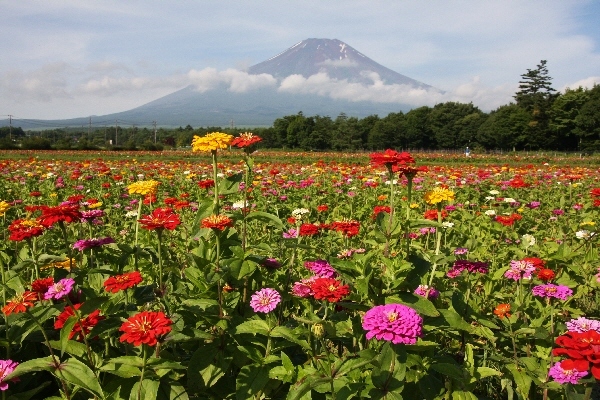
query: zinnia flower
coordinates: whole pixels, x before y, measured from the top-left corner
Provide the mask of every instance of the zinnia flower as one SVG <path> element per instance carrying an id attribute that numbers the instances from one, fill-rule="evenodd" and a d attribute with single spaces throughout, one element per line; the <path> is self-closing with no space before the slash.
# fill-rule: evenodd
<path id="1" fill-rule="evenodd" d="M 424 297 L 428 299 L 436 299 L 439 297 L 440 293 L 438 290 L 432 287 L 430 289 L 428 285 L 420 285 L 415 289 L 414 294 Z"/>
<path id="2" fill-rule="evenodd" d="M 131 184 L 127 186 L 128 192 L 130 195 L 135 194 L 139 194 L 144 196 L 149 195 L 155 194 L 160 183 L 160 182 L 152 180 L 147 181 L 138 181 Z"/>
<path id="3" fill-rule="evenodd" d="M 561 384 L 569 383 L 573 384 L 577 384 L 579 380 L 588 375 L 589 364 L 585 361 L 581 360 L 574 360 L 568 359 L 556 363 L 550 368 L 548 375 Z"/>
<path id="4" fill-rule="evenodd" d="M 580 317 L 576 319 L 572 319 L 566 323 L 567 329 L 569 332 L 573 332 L 582 333 L 592 330 L 600 333 L 600 321 L 588 319 L 584 317 Z"/>
<path id="5" fill-rule="evenodd" d="M 314 293 L 311 287 L 312 283 L 318 278 L 315 276 L 311 276 L 313 277 L 303 279 L 299 282 L 295 282 L 292 288 L 292 294 L 298 297 L 305 298 L 312 297 Z"/>
<path id="6" fill-rule="evenodd" d="M 274 310 L 281 300 L 281 296 L 275 289 L 269 288 L 263 288 L 255 293 L 251 296 L 250 305 L 253 308 L 254 312 L 268 313 Z"/>
<path id="7" fill-rule="evenodd" d="M 344 220 L 340 221 L 336 221 L 331 224 L 330 229 L 340 232 L 347 237 L 351 237 L 355 236 L 359 233 L 360 225 L 359 221 L 351 220 Z"/>
<path id="8" fill-rule="evenodd" d="M 215 183 L 214 180 L 210 179 L 205 179 L 207 180 L 202 180 L 197 182 L 197 184 L 200 188 L 204 189 L 208 189 L 214 187 Z"/>
<path id="9" fill-rule="evenodd" d="M 15 296 L 2 308 L 2 312 L 8 316 L 13 313 L 20 313 L 24 312 L 29 308 L 34 306 L 34 302 L 38 300 L 38 293 L 31 291 L 25 291 L 25 292 Z"/>
<path id="10" fill-rule="evenodd" d="M 117 293 L 117 292 L 131 288 L 137 285 L 142 282 L 142 277 L 139 271 L 132 271 L 134 272 L 125 273 L 121 275 L 113 276 L 109 277 L 103 284 L 104 287 L 107 292 Z"/>
<path id="11" fill-rule="evenodd" d="M 8 384 L 5 380 L 6 376 L 10 375 L 15 369 L 18 365 L 18 363 L 14 361 L 10 360 L 0 360 L 0 391 L 4 391 L 8 389 Z"/>
<path id="12" fill-rule="evenodd" d="M 236 147 L 239 148 L 244 148 L 249 147 L 263 140 L 262 139 L 262 138 L 253 134 L 252 132 L 245 132 L 239 134 L 239 137 L 235 138 L 231 143 L 231 145 Z"/>
<path id="13" fill-rule="evenodd" d="M 488 263 L 484 262 L 459 259 L 455 261 L 451 269 L 448 271 L 447 276 L 450 278 L 455 278 L 461 274 L 465 269 L 470 273 L 479 273 L 486 274 L 488 271 Z"/>
<path id="14" fill-rule="evenodd" d="M 426 193 L 424 197 L 425 202 L 430 205 L 436 205 L 439 203 L 446 201 L 446 202 L 454 200 L 454 192 L 446 188 L 440 187 L 435 187 L 434 189 Z"/>
<path id="15" fill-rule="evenodd" d="M 390 341 L 395 344 L 412 344 L 416 343 L 418 337 L 422 337 L 422 326 L 423 320 L 415 310 L 402 304 L 388 304 L 376 306 L 366 312 L 362 323 L 363 329 L 367 330 L 366 338 L 370 339 L 374 337 L 378 340 Z"/>
<path id="16" fill-rule="evenodd" d="M 318 300 L 326 300 L 330 302 L 337 302 L 349 294 L 349 285 L 344 285 L 339 281 L 335 279 L 329 278 L 322 278 L 318 277 L 311 283 L 310 287 L 314 294 L 313 297 Z"/>
<path id="17" fill-rule="evenodd" d="M 41 208 L 42 214 L 38 219 L 41 225 L 48 228 L 58 222 L 67 222 L 65 223 L 79 222 L 81 218 L 81 212 L 78 210 L 79 206 L 77 205 L 73 206 L 69 205 L 64 206 L 46 207 Z"/>
<path id="18" fill-rule="evenodd" d="M 209 133 L 202 137 L 198 136 L 194 136 L 192 142 L 192 152 L 211 152 L 216 151 L 220 149 L 227 149 L 232 142 L 234 138 L 234 136 L 219 132 L 213 132 Z"/>
<path id="19" fill-rule="evenodd" d="M 138 220 L 142 228 L 149 230 L 166 229 L 170 230 L 174 230 L 181 222 L 178 216 L 172 209 L 168 207 L 158 208 L 152 211 L 151 215 L 146 215 Z"/>
<path id="20" fill-rule="evenodd" d="M 143 311 L 127 319 L 118 330 L 125 332 L 120 336 L 120 341 L 134 344 L 136 347 L 145 344 L 151 346 L 155 346 L 162 337 L 171 331 L 171 326 L 172 322 L 163 312 Z"/>
<path id="21" fill-rule="evenodd" d="M 47 292 L 48 288 L 54 284 L 54 280 L 51 276 L 47 278 L 43 278 L 35 280 L 32 283 L 32 291 L 38 293 L 39 295 L 43 295 Z"/>
<path id="22" fill-rule="evenodd" d="M 304 266 L 312 272 L 318 277 L 329 278 L 334 278 L 338 275 L 336 270 L 325 260 L 317 260 L 313 261 L 305 261 Z"/>
<path id="23" fill-rule="evenodd" d="M 533 295 L 544 298 L 556 298 L 562 300 L 566 300 L 573 295 L 573 291 L 569 287 L 562 285 L 547 284 L 535 286 L 532 290 Z"/>
<path id="24" fill-rule="evenodd" d="M 114 239 L 110 237 L 103 238 L 99 238 L 83 239 L 77 241 L 73 244 L 73 248 L 77 250 L 82 251 L 93 248 L 96 248 L 108 244 L 115 243 Z"/>
<path id="25" fill-rule="evenodd" d="M 202 227 L 206 228 L 215 229 L 223 231 L 225 228 L 233 226 L 233 220 L 225 215 L 220 214 L 218 215 L 212 215 L 203 219 L 202 219 L 201 223 Z"/>
<path id="26" fill-rule="evenodd" d="M 510 312 L 511 308 L 510 304 L 502 303 L 497 305 L 493 312 L 493 313 L 501 319 L 503 319 L 506 315 L 506 317 L 510 317 L 511 316 Z"/>
<path id="27" fill-rule="evenodd" d="M 0 216 L 2 216 L 10 209 L 10 205 L 8 202 L 4 201 L 0 201 Z"/>
<path id="28" fill-rule="evenodd" d="M 17 219 L 11 223 L 8 229 L 10 231 L 9 240 L 16 241 L 20 241 L 32 238 L 40 235 L 44 232 L 44 228 L 37 220 L 33 219 Z"/>
<path id="29" fill-rule="evenodd" d="M 64 297 L 70 293 L 75 283 L 74 279 L 70 278 L 64 278 L 49 287 L 47 292 L 45 293 L 44 298 L 45 300 L 54 299 L 58 300 Z"/>
<path id="30" fill-rule="evenodd" d="M 384 166 L 390 170 L 394 166 L 409 164 L 415 163 L 415 161 L 409 153 L 405 152 L 400 153 L 394 150 L 390 149 L 386 149 L 383 153 L 371 153 L 369 156 L 371 160 L 371 164 L 374 166 Z"/>
<path id="31" fill-rule="evenodd" d="M 105 319 L 105 317 L 99 315 L 100 310 L 96 310 L 77 321 L 69 334 L 69 340 L 77 335 L 76 340 L 82 341 L 85 337 L 99 321 Z M 70 306 L 66 306 L 62 313 L 57 318 L 54 324 L 54 329 L 59 329 L 63 328 L 68 319 L 73 316 L 77 316 L 74 310 L 79 310 L 83 303 L 74 304 L 74 308 Z"/>
<path id="32" fill-rule="evenodd" d="M 510 267 L 504 274 L 505 277 L 517 281 L 521 279 L 531 279 L 532 274 L 535 270 L 534 265 L 530 262 L 523 260 L 519 261 L 513 260 L 510 263 Z"/>
<path id="33" fill-rule="evenodd" d="M 299 235 L 302 236 L 311 236 L 315 235 L 319 233 L 319 227 L 316 225 L 309 223 L 303 223 L 300 227 L 299 231 Z"/>

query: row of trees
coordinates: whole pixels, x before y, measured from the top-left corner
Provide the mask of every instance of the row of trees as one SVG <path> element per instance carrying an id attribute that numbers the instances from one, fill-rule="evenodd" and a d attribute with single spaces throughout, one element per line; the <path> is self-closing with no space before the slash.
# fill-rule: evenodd
<path id="1" fill-rule="evenodd" d="M 388 148 L 417 149 L 455 149 L 467 147 L 482 150 L 488 149 L 531 150 L 543 149 L 593 151 L 600 150 L 600 84 L 590 89 L 579 88 L 558 93 L 552 87 L 545 59 L 534 69 L 528 69 L 522 78 L 513 102 L 486 114 L 471 103 L 447 102 L 438 104 L 433 107 L 424 106 L 405 112 L 391 113 L 383 118 L 373 114 L 362 119 L 341 114 L 335 118 L 328 116 L 306 116 L 301 112 L 276 119 L 271 127 L 250 129 L 263 138 L 262 148 L 294 148 L 306 150 L 374 150 Z M 94 149 L 98 148 L 160 150 L 164 147 L 185 147 L 190 145 L 193 136 L 215 131 L 237 134 L 241 129 L 216 127 L 196 128 L 188 125 L 177 129 L 160 128 L 156 131 L 143 127 L 115 127 L 90 130 L 71 128 L 25 132 L 20 128 L 0 128 L 0 148 L 19 147 L 23 148 Z"/>

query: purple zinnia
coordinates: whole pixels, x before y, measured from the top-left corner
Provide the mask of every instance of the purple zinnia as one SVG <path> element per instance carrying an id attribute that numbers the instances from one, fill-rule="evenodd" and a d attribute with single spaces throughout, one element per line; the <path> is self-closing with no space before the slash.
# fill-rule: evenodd
<path id="1" fill-rule="evenodd" d="M 45 300 L 53 299 L 57 299 L 57 300 L 62 298 L 70 293 L 75 283 L 74 279 L 70 278 L 64 278 L 50 286 L 44 295 Z"/>
<path id="2" fill-rule="evenodd" d="M 584 317 L 580 317 L 576 319 L 572 319 L 566 323 L 567 329 L 569 332 L 573 332 L 582 333 L 593 330 L 600 333 L 600 321 L 588 319 Z"/>
<path id="3" fill-rule="evenodd" d="M 281 265 L 278 260 L 277 260 L 274 258 L 267 258 L 262 262 L 262 266 L 269 269 L 277 269 L 281 267 Z"/>
<path id="4" fill-rule="evenodd" d="M 269 288 L 263 288 L 255 293 L 251 296 L 250 305 L 253 309 L 255 313 L 256 312 L 268 313 L 274 310 L 281 300 L 281 296 L 275 289 Z"/>
<path id="5" fill-rule="evenodd" d="M 318 260 L 314 261 L 305 261 L 304 266 L 312 272 L 318 277 L 331 278 L 336 278 L 338 274 L 334 268 L 325 260 Z"/>
<path id="6" fill-rule="evenodd" d="M 429 299 L 436 299 L 439 297 L 440 293 L 438 290 L 432 287 L 430 289 L 428 285 L 419 285 L 416 290 L 415 288 L 414 294 L 424 297 L 426 297 Z"/>
<path id="7" fill-rule="evenodd" d="M 510 267 L 504 274 L 505 277 L 517 281 L 520 279 L 531 279 L 532 274 L 535 270 L 534 264 L 528 261 L 520 261 L 512 260 L 510 263 Z"/>
<path id="8" fill-rule="evenodd" d="M 367 339 L 375 338 L 379 340 L 390 341 L 395 344 L 412 344 L 416 343 L 417 337 L 422 337 L 422 326 L 423 320 L 415 310 L 402 304 L 389 304 L 376 306 L 366 312 L 364 316 L 362 325 L 364 329 L 368 331 L 366 335 Z"/>
<path id="9" fill-rule="evenodd" d="M 573 296 L 573 291 L 569 287 L 562 285 L 556 285 L 552 283 L 547 283 L 549 284 L 534 286 L 532 292 L 534 296 L 549 298 L 553 297 L 556 299 L 565 300 L 572 296 Z"/>
<path id="10" fill-rule="evenodd" d="M 451 269 L 447 273 L 448 278 L 455 278 L 460 275 L 462 271 L 466 270 L 470 273 L 477 273 L 486 274 L 488 271 L 488 263 L 479 261 L 461 260 L 463 259 L 455 261 Z"/>
<path id="11" fill-rule="evenodd" d="M 83 211 L 81 213 L 81 218 L 82 222 L 85 221 L 90 221 L 104 216 L 104 211 L 99 209 L 95 209 L 91 210 Z"/>
<path id="12" fill-rule="evenodd" d="M 566 300 L 573 295 L 573 291 L 569 287 L 562 285 L 546 284 L 542 285 L 535 286 L 532 290 L 533 295 L 536 296 L 546 298 L 557 298 L 561 300 Z"/>
<path id="13" fill-rule="evenodd" d="M 106 237 L 104 238 L 100 238 L 84 239 L 76 241 L 73 245 L 73 248 L 77 250 L 82 251 L 92 248 L 99 247 L 106 244 L 115 243 L 115 240 L 110 237 Z"/>
<path id="14" fill-rule="evenodd" d="M 454 254 L 457 255 L 463 255 L 467 254 L 469 250 L 467 248 L 463 248 L 459 247 L 454 250 Z"/>
<path id="15" fill-rule="evenodd" d="M 541 206 L 541 202 L 537 201 L 533 201 L 529 203 L 528 202 L 527 207 L 531 209 L 535 209 Z"/>
<path id="16" fill-rule="evenodd" d="M 8 383 L 4 380 L 6 376 L 7 376 L 13 372 L 14 370 L 18 365 L 18 363 L 14 361 L 10 360 L 0 360 L 0 391 L 4 391 L 8 389 Z"/>
<path id="17" fill-rule="evenodd" d="M 560 362 L 555 363 L 549 370 L 548 375 L 556 381 L 561 384 L 569 383 L 573 384 L 577 384 L 579 380 L 587 375 L 588 373 L 587 369 L 585 369 L 585 361 L 581 360 L 575 361 L 568 359 Z M 575 368 L 577 367 L 582 369 Z"/>

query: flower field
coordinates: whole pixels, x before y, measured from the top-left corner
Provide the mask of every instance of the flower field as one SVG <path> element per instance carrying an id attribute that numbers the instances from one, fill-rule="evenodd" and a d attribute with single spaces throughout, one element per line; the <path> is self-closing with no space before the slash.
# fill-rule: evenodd
<path id="1" fill-rule="evenodd" d="M 247 132 L 236 137 L 217 132 L 193 139 L 191 152 L 156 154 L 48 153 L 0 153 L 0 211 L 3 227 L 0 249 L 2 289 L 2 322 L 0 333 L 0 390 L 4 399 L 456 399 L 592 399 L 600 395 L 600 330 L 597 222 L 600 209 L 600 164 L 598 160 L 541 156 L 475 156 L 408 153 L 391 150 L 358 154 L 253 152 L 261 139 Z"/>

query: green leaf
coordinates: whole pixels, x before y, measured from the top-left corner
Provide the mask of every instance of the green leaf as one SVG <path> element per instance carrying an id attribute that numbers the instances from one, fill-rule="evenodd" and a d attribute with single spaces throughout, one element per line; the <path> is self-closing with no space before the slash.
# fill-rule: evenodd
<path id="1" fill-rule="evenodd" d="M 440 314 L 433 303 L 424 297 L 415 295 L 411 293 L 403 292 L 398 294 L 395 296 L 391 296 L 386 298 L 386 304 L 394 303 L 398 303 L 403 304 L 412 308 L 420 314 L 428 316 L 435 317 L 439 316 Z"/>
<path id="2" fill-rule="evenodd" d="M 52 383 L 49 381 L 45 381 L 47 382 L 40 383 L 33 389 L 23 392 L 16 394 L 14 394 L 8 397 L 7 400 L 28 400 L 34 398 L 41 398 L 36 394 Z M 48 399 L 47 397 L 46 400 Z"/>
<path id="3" fill-rule="evenodd" d="M 502 374 L 501 372 L 489 367 L 477 367 L 475 375 L 475 379 L 477 380 L 492 376 L 501 376 Z"/>
<path id="4" fill-rule="evenodd" d="M 19 364 L 12 373 L 3 378 L 4 381 L 8 381 L 12 379 L 27 373 L 37 371 L 47 371 L 51 372 L 55 369 L 54 365 L 53 356 L 48 356 L 48 357 L 32 359 Z"/>
<path id="5" fill-rule="evenodd" d="M 139 381 L 135 383 L 130 394 L 129 400 L 137 400 L 141 399 L 148 400 L 156 400 L 159 388 L 160 382 L 159 380 L 144 379 L 141 383 L 141 386 Z"/>
<path id="6" fill-rule="evenodd" d="M 272 330 L 271 335 L 273 337 L 280 337 L 285 339 L 293 343 L 297 344 L 301 346 L 305 349 L 310 350 L 310 346 L 306 340 L 299 339 L 297 334 L 290 329 L 284 326 L 277 326 Z"/>
<path id="7" fill-rule="evenodd" d="M 459 330 L 470 332 L 472 331 L 472 326 L 468 323 L 455 311 L 451 309 L 440 309 L 439 311 L 442 315 L 444 319 L 448 324 L 449 327 Z"/>
<path id="8" fill-rule="evenodd" d="M 70 334 L 73 328 L 78 321 L 77 317 L 74 315 L 69 317 L 60 331 L 60 345 L 61 357 L 63 356 L 68 344 Z"/>
<path id="9" fill-rule="evenodd" d="M 460 381 L 465 381 L 465 371 L 459 366 L 455 364 L 445 363 L 435 363 L 437 364 L 432 364 L 430 368 L 446 376 L 456 379 Z"/>
<path id="10" fill-rule="evenodd" d="M 478 400 L 478 397 L 471 392 L 469 391 L 456 390 L 452 392 L 452 400 Z"/>
<path id="11" fill-rule="evenodd" d="M 85 364 L 74 358 L 71 358 L 60 364 L 60 373 L 54 370 L 54 374 L 60 379 L 63 378 L 67 381 L 82 388 L 99 397 L 104 399 L 104 395 L 99 383 L 98 379 L 91 369 Z"/>
<path id="12" fill-rule="evenodd" d="M 273 225 L 279 229 L 284 229 L 284 225 L 280 218 L 276 215 L 264 212 L 258 211 L 254 211 L 249 213 L 246 217 L 247 221 L 253 220 L 257 220 L 273 224 Z"/>
<path id="13" fill-rule="evenodd" d="M 507 364 L 506 366 L 513 376 L 515 382 L 517 386 L 517 391 L 521 396 L 522 398 L 527 399 L 529 398 L 529 393 L 532 381 L 532 378 L 527 375 L 526 370 L 517 368 L 514 364 Z"/>
<path id="14" fill-rule="evenodd" d="M 327 377 L 323 377 L 319 375 L 310 375 L 305 377 L 304 381 L 300 381 L 293 385 L 287 395 L 286 400 L 301 400 L 305 394 L 314 388 L 320 385 L 330 382 L 331 378 Z"/>
<path id="15" fill-rule="evenodd" d="M 254 335 L 258 334 L 268 336 L 270 331 L 269 327 L 266 321 L 258 319 L 250 320 L 243 323 L 237 326 L 236 327 L 236 334 L 249 333 Z"/>
<path id="16" fill-rule="evenodd" d="M 247 365 L 242 368 L 239 373 L 236 380 L 236 399 L 243 400 L 254 397 L 253 396 L 265 387 L 269 380 L 269 368 L 265 366 Z"/>

